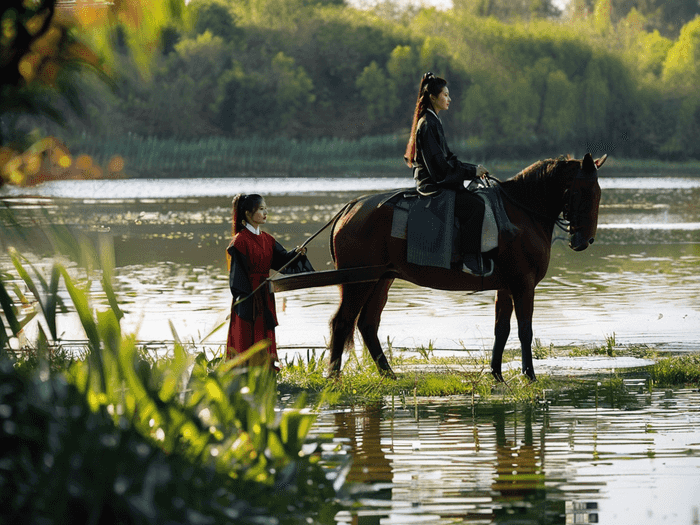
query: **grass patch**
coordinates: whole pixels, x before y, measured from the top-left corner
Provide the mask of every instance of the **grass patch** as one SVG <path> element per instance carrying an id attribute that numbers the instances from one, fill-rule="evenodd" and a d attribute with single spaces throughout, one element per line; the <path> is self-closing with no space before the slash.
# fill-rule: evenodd
<path id="1" fill-rule="evenodd" d="M 696 354 L 691 354 L 687 355 L 666 357 L 661 359 L 648 369 L 654 383 L 660 386 L 700 386 L 700 355 Z"/>
<path id="2" fill-rule="evenodd" d="M 336 379 L 327 379 L 326 374 L 327 353 L 316 356 L 309 352 L 306 360 L 296 357 L 282 366 L 278 379 L 280 391 L 291 393 L 304 391 L 323 396 L 323 401 L 331 405 L 371 404 L 384 399 L 398 400 L 404 404 L 410 404 L 412 399 L 421 397 L 463 396 L 475 403 L 480 401 L 506 399 L 510 401 L 535 401 L 543 396 L 543 390 L 554 387 L 551 378 L 545 376 L 533 384 L 516 370 L 505 373 L 506 385 L 497 384 L 491 375 L 488 360 L 485 356 L 462 358 L 458 357 L 442 358 L 432 357 L 432 352 L 424 350 L 419 352 L 419 357 L 408 357 L 404 353 L 393 351 L 392 366 L 397 374 L 397 379 L 393 380 L 379 374 L 366 348 L 361 353 L 348 353 L 341 376 Z"/>
<path id="3" fill-rule="evenodd" d="M 397 375 L 396 381 L 381 376 L 367 350 L 347 354 L 341 377 L 331 380 L 326 377 L 327 353 L 316 355 L 309 351 L 305 359 L 296 357 L 284 364 L 278 378 L 278 386 L 282 391 L 292 393 L 304 392 L 324 396 L 323 402 L 332 405 L 368 404 L 389 399 L 407 404 L 417 397 L 461 396 L 475 402 L 511 402 L 540 403 L 549 397 L 573 390 L 594 391 L 604 382 L 608 391 L 613 380 L 622 384 L 623 377 L 642 375 L 650 381 L 650 385 L 680 387 L 700 384 L 700 355 L 695 354 L 677 357 L 659 357 L 659 353 L 647 345 L 622 346 L 618 344 L 614 334 L 605 337 L 603 344 L 580 347 L 546 345 L 536 339 L 532 352 L 538 359 L 562 357 L 608 356 L 615 357 L 629 356 L 656 360 L 656 365 L 602 374 L 594 371 L 584 376 L 538 374 L 538 382 L 532 383 L 515 368 L 504 373 L 506 384 L 496 383 L 490 373 L 489 358 L 485 353 L 475 357 L 435 357 L 431 345 L 404 352 L 391 348 L 390 362 Z M 509 349 L 504 352 L 504 363 L 520 360 L 520 350 Z"/>

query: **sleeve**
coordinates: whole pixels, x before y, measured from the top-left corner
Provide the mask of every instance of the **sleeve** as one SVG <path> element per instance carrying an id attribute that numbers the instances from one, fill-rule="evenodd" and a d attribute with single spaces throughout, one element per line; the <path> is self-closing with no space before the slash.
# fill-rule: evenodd
<path id="1" fill-rule="evenodd" d="M 280 243 L 275 241 L 272 263 L 271 267 L 277 271 L 290 261 L 297 255 L 295 251 L 287 252 Z M 300 256 L 296 260 L 282 271 L 283 274 L 291 274 L 315 271 L 305 254 Z"/>
<path id="2" fill-rule="evenodd" d="M 476 174 L 476 166 L 472 164 L 464 163 L 458 160 L 455 154 L 450 151 L 445 143 L 444 150 L 441 144 L 441 138 L 437 126 L 429 124 L 422 131 L 422 137 L 421 144 L 424 162 L 431 177 L 438 185 L 451 187 L 455 189 L 463 189 L 463 181 L 475 178 Z"/>
<path id="3" fill-rule="evenodd" d="M 231 266 L 229 276 L 229 286 L 234 300 L 237 301 L 248 295 L 252 292 L 248 270 L 248 258 L 237 249 L 234 245 L 230 245 L 227 251 L 231 257 Z M 253 308 L 251 300 L 246 300 L 236 305 L 234 308 L 235 313 L 241 318 L 248 321 L 253 321 Z"/>

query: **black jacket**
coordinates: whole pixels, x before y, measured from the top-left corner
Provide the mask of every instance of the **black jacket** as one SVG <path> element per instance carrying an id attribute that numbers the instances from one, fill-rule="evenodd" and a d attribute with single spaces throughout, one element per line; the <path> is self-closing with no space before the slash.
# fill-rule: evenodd
<path id="1" fill-rule="evenodd" d="M 414 171 L 414 178 L 418 190 L 421 194 L 428 195 L 435 193 L 441 188 L 448 188 L 456 190 L 464 190 L 463 181 L 476 178 L 476 165 L 462 162 L 451 152 L 447 144 L 441 122 L 437 115 L 431 111 L 426 111 L 418 122 L 416 134 L 416 158 L 413 165 Z"/>
<path id="2" fill-rule="evenodd" d="M 231 257 L 231 265 L 229 279 L 229 286 L 235 301 L 245 298 L 253 292 L 248 273 L 248 262 L 247 257 L 234 248 L 233 243 L 226 249 Z M 276 270 L 282 267 L 296 255 L 295 251 L 287 252 L 279 242 L 275 242 L 271 267 Z M 234 308 L 234 312 L 241 318 L 249 322 L 253 322 L 255 318 L 254 297 L 250 298 L 239 303 Z M 282 274 L 290 274 L 306 272 L 313 272 L 314 270 L 306 255 L 300 255 L 296 261 L 283 270 Z M 264 312 L 266 326 L 273 327 L 277 324 L 274 314 L 265 307 Z M 264 296 L 269 295 L 274 303 L 274 295 L 270 290 L 270 286 L 263 286 L 259 292 Z M 265 299 L 262 304 L 268 304 Z"/>

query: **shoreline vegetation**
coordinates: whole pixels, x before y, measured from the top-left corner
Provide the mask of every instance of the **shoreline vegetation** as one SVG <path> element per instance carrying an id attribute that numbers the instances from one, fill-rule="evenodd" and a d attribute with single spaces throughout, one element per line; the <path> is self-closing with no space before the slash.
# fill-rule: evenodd
<path id="1" fill-rule="evenodd" d="M 329 138 L 301 141 L 280 137 L 236 139 L 217 137 L 195 140 L 164 139 L 153 137 L 140 137 L 129 134 L 118 139 L 85 136 L 72 147 L 79 155 L 87 155 L 93 158 L 96 165 L 110 166 L 118 158 L 125 167 L 114 176 L 118 178 L 262 177 L 364 177 L 411 177 L 411 170 L 403 163 L 404 135 L 396 134 L 352 139 Z M 612 150 L 607 160 L 604 176 L 700 176 L 700 160 L 672 161 L 656 159 L 618 158 Z M 500 155 L 491 157 L 483 152 L 483 145 L 467 140 L 455 141 L 454 150 L 462 160 L 486 165 L 497 178 L 504 180 L 542 158 L 570 155 L 579 158 L 585 151 L 554 151 L 540 158 L 512 158 L 505 146 Z M 45 181 L 58 178 L 52 166 L 46 166 L 52 176 L 44 176 Z"/>
<path id="2" fill-rule="evenodd" d="M 537 382 L 531 382 L 519 372 L 520 350 L 505 350 L 504 365 L 515 364 L 503 374 L 507 381 L 503 384 L 496 383 L 489 372 L 489 352 L 465 352 L 465 356 L 437 357 L 430 348 L 390 349 L 392 364 L 399 378 L 391 380 L 379 375 L 367 351 L 348 353 L 341 377 L 334 380 L 327 377 L 327 352 L 307 350 L 305 359 L 299 353 L 290 360 L 283 360 L 275 383 L 279 394 L 297 396 L 303 395 L 318 399 L 317 408 L 324 406 L 366 404 L 397 397 L 401 399 L 415 398 L 460 396 L 472 403 L 539 403 L 549 392 L 564 393 L 571 389 L 594 388 L 602 382 L 619 382 L 633 378 L 642 381 L 650 391 L 656 388 L 700 388 L 700 354 L 657 351 L 652 346 L 626 347 L 616 345 L 613 334 L 602 345 L 561 347 L 534 345 L 535 362 L 551 358 L 555 368 L 539 370 Z M 135 344 L 139 359 L 154 369 L 167 369 L 177 360 L 183 359 L 182 353 L 188 355 L 188 360 L 213 370 L 222 366 L 223 347 L 172 342 L 158 342 L 157 347 Z M 64 351 L 59 345 L 41 354 L 38 348 L 29 346 L 8 352 L 17 369 L 29 373 L 45 365 L 54 373 L 64 372 L 88 359 L 89 346 L 86 341 L 84 353 Z M 575 370 L 556 367 L 557 358 L 562 358 L 562 365 L 569 359 L 598 359 L 598 367 Z M 636 358 L 640 364 L 616 369 L 614 358 Z"/>

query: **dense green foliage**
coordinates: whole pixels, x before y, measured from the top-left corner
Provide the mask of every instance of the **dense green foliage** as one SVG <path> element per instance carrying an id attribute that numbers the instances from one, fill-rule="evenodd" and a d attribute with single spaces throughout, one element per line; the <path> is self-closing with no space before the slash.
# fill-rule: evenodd
<path id="1" fill-rule="evenodd" d="M 382 7 L 362 11 L 337 2 L 194 0 L 188 4 L 191 28 L 170 29 L 164 51 L 150 80 L 130 73 L 129 58 L 122 54 L 118 95 L 110 105 L 93 107 L 92 136 L 128 134 L 193 141 L 213 135 L 239 139 L 282 136 L 302 140 L 329 137 L 349 139 L 377 135 L 406 137 L 420 76 L 429 69 L 448 78 L 454 103 L 444 120 L 449 136 L 468 145 L 477 158 L 534 158 L 567 152 L 600 151 L 627 157 L 700 158 L 700 146 L 694 138 L 700 130 L 700 96 L 695 88 L 699 79 L 700 19 L 684 2 L 651 3 L 645 8 L 626 1 L 599 0 L 588 7 L 580 1 L 559 17 L 542 1 L 543 11 L 516 3 L 498 11 L 499 2 L 460 2 L 450 11 L 428 9 L 399 12 Z M 668 22 L 683 19 L 684 25 L 671 30 Z"/>
<path id="2" fill-rule="evenodd" d="M 315 416 L 306 410 L 303 396 L 287 406 L 279 406 L 275 376 L 264 368 L 249 370 L 238 366 L 254 352 L 265 351 L 265 344 L 258 344 L 238 359 L 225 362 L 218 356 L 189 355 L 178 342 L 171 353 L 154 361 L 145 358 L 133 335 L 123 334 L 120 327 L 121 312 L 111 285 L 113 248 L 102 242 L 96 250 L 87 239 L 79 239 L 58 228 L 49 237 L 57 252 L 80 265 L 67 265 L 56 258 L 47 274 L 15 251 L 10 253 L 16 272 L 0 275 L 0 492 L 6 495 L 0 515 L 1 522 L 62 523 L 262 523 L 274 518 L 275 523 L 327 523 L 335 513 L 336 488 L 303 442 Z M 56 322 L 66 292 L 70 299 L 69 309 L 77 314 L 87 339 L 87 353 L 77 360 L 51 354 L 58 341 Z M 19 348 L 19 335 L 31 322 L 38 336 L 28 345 L 37 351 L 30 367 L 22 357 L 25 348 Z M 101 282 L 104 304 L 91 305 L 87 293 L 95 279 Z M 32 294 L 27 301 L 17 282 L 22 282 Z"/>

